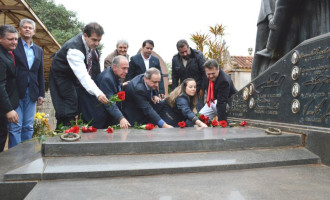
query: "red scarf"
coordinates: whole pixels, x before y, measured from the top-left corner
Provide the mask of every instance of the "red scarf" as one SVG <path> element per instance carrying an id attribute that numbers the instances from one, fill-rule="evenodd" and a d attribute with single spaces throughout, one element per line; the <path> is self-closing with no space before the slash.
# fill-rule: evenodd
<path id="1" fill-rule="evenodd" d="M 207 101 L 206 101 L 209 108 L 210 106 L 210 102 L 211 100 L 213 104 L 214 102 L 214 82 L 210 80 L 209 79 L 209 83 L 207 97 Z"/>

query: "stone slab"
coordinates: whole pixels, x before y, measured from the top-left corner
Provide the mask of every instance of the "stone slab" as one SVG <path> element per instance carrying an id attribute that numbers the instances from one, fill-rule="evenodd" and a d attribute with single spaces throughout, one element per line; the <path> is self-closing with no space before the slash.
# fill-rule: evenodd
<path id="1" fill-rule="evenodd" d="M 292 199 L 317 200 L 328 200 L 330 195 L 329 184 L 330 186 L 330 168 L 322 165 L 306 165 L 298 166 L 252 169 L 233 171 L 165 175 L 131 177 L 92 179 L 60 180 L 56 181 L 41 181 L 37 185 L 26 198 L 26 200 L 55 200 L 59 199 L 63 200 L 90 199 L 106 200 L 110 199 L 123 200 L 134 200 L 138 199 L 149 200 L 159 199 L 160 200 L 189 200 L 193 199 L 210 200 L 218 199 L 231 200 L 239 200 L 256 199 L 269 200 Z"/>
<path id="2" fill-rule="evenodd" d="M 143 176 L 159 174 L 189 173 L 196 172 L 203 172 L 229 170 L 234 170 L 252 168 L 268 167 L 292 165 L 304 164 L 319 163 L 319 157 L 303 148 L 283 148 L 281 149 L 271 149 L 251 150 L 198 153 L 184 153 L 162 154 L 136 155 L 91 156 L 79 157 L 55 157 L 46 159 L 44 169 L 40 176 L 42 180 L 53 179 L 95 178 L 125 176 Z M 37 163 L 30 164 L 25 167 L 19 168 L 5 174 L 5 180 L 25 180 L 35 176 L 36 169 L 31 170 L 31 166 L 36 166 L 40 165 L 41 161 Z"/>
<path id="3" fill-rule="evenodd" d="M 127 154 L 160 153 L 183 152 L 193 152 L 230 150 L 239 149 L 247 149 L 251 148 L 289 146 L 302 146 L 302 141 L 301 136 L 296 134 L 284 134 L 279 136 L 267 135 L 263 129 L 248 127 L 236 127 L 232 128 L 203 128 L 165 129 L 157 128 L 151 131 L 134 129 L 122 130 L 115 130 L 113 134 L 109 134 L 102 130 L 98 130 L 97 133 L 81 133 L 82 138 L 78 141 L 74 142 L 62 142 L 59 137 L 50 138 L 42 144 L 42 150 L 43 156 L 77 156 L 100 155 Z"/>
<path id="4" fill-rule="evenodd" d="M 12 170 L 20 167 L 30 163 L 42 157 L 40 152 L 41 146 L 37 141 L 28 141 L 14 147 L 10 149 L 0 153 L 0 199 L 11 200 L 24 199 L 29 192 L 30 192 L 37 182 L 35 181 L 8 182 L 4 182 L 4 174 Z"/>

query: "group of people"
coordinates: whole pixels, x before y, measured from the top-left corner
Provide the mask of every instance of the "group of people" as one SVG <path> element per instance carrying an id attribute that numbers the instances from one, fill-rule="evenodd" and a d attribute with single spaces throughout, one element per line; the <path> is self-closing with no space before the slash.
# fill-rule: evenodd
<path id="1" fill-rule="evenodd" d="M 35 22 L 29 19 L 22 19 L 19 24 L 18 31 L 14 27 L 10 25 L 4 25 L 0 26 L 0 152 L 3 151 L 9 131 L 9 149 L 24 141 L 32 138 L 34 117 L 36 109 L 36 105 L 42 105 L 44 101 L 45 91 L 44 75 L 43 56 L 43 51 L 40 47 L 33 43 L 32 38 L 36 31 L 36 26 Z M 18 32 L 19 32 L 21 38 L 18 38 Z"/>
<path id="2" fill-rule="evenodd" d="M 196 125 L 200 127 L 207 127 L 207 125 L 196 117 L 194 110 L 211 118 L 218 116 L 218 120 L 226 120 L 226 106 L 228 100 L 236 91 L 230 76 L 221 70 L 219 64 L 214 60 L 206 60 L 200 51 L 190 48 L 186 40 L 178 40 L 177 45 L 178 53 L 174 55 L 172 62 L 172 91 L 166 98 L 162 71 L 158 57 L 152 55 L 154 44 L 153 40 L 145 40 L 140 51 L 129 59 L 127 52 L 129 46 L 126 40 L 118 40 L 116 50 L 106 57 L 104 64 L 105 69 L 101 72 L 98 48 L 104 32 L 102 26 L 97 23 L 89 23 L 84 28 L 83 32 L 68 40 L 54 56 L 50 69 L 49 84 L 51 96 L 54 107 L 57 124 L 70 125 L 70 121 L 76 120 L 80 115 L 85 122 L 91 121 L 93 126 L 97 128 L 106 128 L 111 125 L 120 124 L 120 128 L 128 128 L 136 123 L 141 124 L 152 123 L 163 128 L 170 128 L 177 127 L 179 121 L 189 121 L 191 125 Z M 21 38 L 18 38 L 16 29 L 8 24 L 0 27 L 0 71 L 1 118 L 0 122 L 1 142 L 3 146 L 7 136 L 7 120 L 9 123 L 9 145 L 14 145 L 32 137 L 33 129 L 33 121 L 36 103 L 42 104 L 44 96 L 44 88 L 42 50 L 32 42 L 32 37 L 35 33 L 35 23 L 31 20 L 26 19 L 21 21 L 19 30 Z M 125 91 L 126 96 L 124 101 L 109 105 L 109 98 L 121 91 Z M 204 91 L 207 91 L 207 98 L 204 102 Z M 0 150 L 4 149 L 0 145 Z"/>

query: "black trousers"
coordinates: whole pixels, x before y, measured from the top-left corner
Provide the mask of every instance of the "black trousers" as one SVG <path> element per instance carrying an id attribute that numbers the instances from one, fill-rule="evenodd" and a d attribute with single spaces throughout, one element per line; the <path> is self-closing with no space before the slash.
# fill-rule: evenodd
<path id="1" fill-rule="evenodd" d="M 1 153 L 4 149 L 5 145 L 8 135 L 8 123 L 7 119 L 5 115 L 1 113 L 0 116 L 0 151 Z"/>

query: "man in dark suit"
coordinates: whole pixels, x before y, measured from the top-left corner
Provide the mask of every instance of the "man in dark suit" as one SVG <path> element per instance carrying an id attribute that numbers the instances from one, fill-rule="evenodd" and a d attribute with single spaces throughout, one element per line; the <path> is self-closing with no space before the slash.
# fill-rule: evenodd
<path id="1" fill-rule="evenodd" d="M 131 61 L 129 63 L 129 67 L 128 74 L 126 78 L 127 82 L 128 81 L 132 79 L 138 75 L 143 74 L 149 69 L 153 67 L 158 69 L 160 71 L 161 75 L 161 80 L 159 84 L 159 93 L 161 98 L 163 98 L 165 93 L 163 78 L 160 65 L 159 59 L 151 54 L 154 47 L 154 42 L 151 40 L 147 40 L 143 42 L 141 53 L 136 54 L 136 55 L 131 57 Z"/>
<path id="2" fill-rule="evenodd" d="M 57 120 L 57 128 L 59 124 L 70 125 L 70 120 L 75 120 L 81 111 L 81 109 L 89 109 L 86 103 L 91 98 L 97 98 L 101 103 L 105 104 L 109 102 L 104 94 L 96 85 L 93 79 L 100 73 L 99 53 L 96 49 L 100 43 L 102 36 L 104 33 L 103 29 L 98 23 L 90 23 L 85 26 L 84 31 L 67 41 L 55 55 L 51 66 L 49 78 L 50 89 L 52 101 L 56 112 L 55 116 Z"/>
<path id="3" fill-rule="evenodd" d="M 108 98 L 113 95 L 118 93 L 118 92 L 122 91 L 122 86 L 121 79 L 125 79 L 128 72 L 129 65 L 128 60 L 125 56 L 120 55 L 115 57 L 111 62 L 112 66 L 105 69 L 102 73 L 97 76 L 96 81 L 97 85 L 106 96 Z M 119 123 L 121 128 L 125 129 L 132 125 L 125 118 L 121 111 L 122 106 L 122 102 L 118 102 L 111 106 L 108 104 L 102 106 L 98 106 L 96 99 L 92 105 L 96 105 L 93 114 L 93 120 L 92 125 L 97 128 L 106 128 L 110 125 L 116 125 Z"/>
<path id="4" fill-rule="evenodd" d="M 227 120 L 226 105 L 227 107 L 228 100 L 231 96 L 237 92 L 236 88 L 234 86 L 230 76 L 220 69 L 218 64 L 216 60 L 210 59 L 204 63 L 204 67 L 206 75 L 209 81 L 208 84 L 207 102 L 203 108 L 201 109 L 199 113 L 208 116 L 211 121 L 217 114 L 219 121 Z"/>
<path id="5" fill-rule="evenodd" d="M 19 117 L 19 123 L 9 123 L 9 149 L 24 141 L 32 138 L 33 132 L 34 115 L 36 111 L 36 104 L 41 105 L 43 104 L 45 93 L 44 78 L 43 55 L 43 50 L 32 42 L 32 38 L 36 31 L 36 27 L 35 22 L 29 19 L 21 19 L 19 26 L 19 31 L 21 38 L 19 38 L 17 47 L 14 51 L 17 74 L 17 83 L 20 101 L 16 111 Z"/>
<path id="6" fill-rule="evenodd" d="M 173 127 L 165 123 L 156 112 L 153 107 L 156 103 L 159 103 L 160 99 L 158 95 L 157 89 L 161 80 L 161 75 L 159 70 L 155 68 L 150 68 L 143 74 L 138 75 L 129 82 L 125 88 L 126 98 L 123 105 L 123 109 L 124 113 L 130 124 L 134 124 L 136 122 L 139 124 L 145 124 L 150 123 L 158 125 L 159 127 L 168 128 L 173 128 Z"/>
<path id="7" fill-rule="evenodd" d="M 6 141 L 8 133 L 8 121 L 12 123 L 18 123 L 19 118 L 18 115 L 14 109 L 17 107 L 19 100 L 18 92 L 16 82 L 16 70 L 14 58 L 12 51 L 16 48 L 17 44 L 18 37 L 17 30 L 13 26 L 9 25 L 2 25 L 0 28 L 0 152 L 2 152 L 4 148 Z"/>

